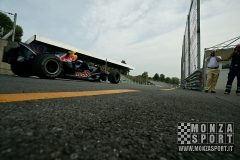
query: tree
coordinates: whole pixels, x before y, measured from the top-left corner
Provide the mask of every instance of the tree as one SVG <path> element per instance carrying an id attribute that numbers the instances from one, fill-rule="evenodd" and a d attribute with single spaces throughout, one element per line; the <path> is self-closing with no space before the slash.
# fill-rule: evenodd
<path id="1" fill-rule="evenodd" d="M 163 82 L 165 81 L 165 75 L 163 74 L 161 74 L 159 80 Z"/>
<path id="2" fill-rule="evenodd" d="M 0 26 L 4 28 L 3 36 L 4 35 L 5 35 L 13 29 L 13 25 L 14 25 L 13 21 L 5 14 L 0 12 Z M 17 25 L 16 24 L 15 32 L 15 36 L 14 41 L 17 42 L 21 42 L 21 38 L 23 35 L 23 30 L 21 26 Z"/>
<path id="3" fill-rule="evenodd" d="M 15 40 L 13 41 L 17 42 L 21 42 L 22 41 L 21 37 L 23 36 L 23 30 L 21 26 L 17 25 L 16 24 L 15 35 L 15 39 L 14 37 Z"/>
<path id="4" fill-rule="evenodd" d="M 174 84 L 178 85 L 179 83 L 179 78 L 175 77 L 172 77 L 171 82 L 173 84 Z"/>
<path id="5" fill-rule="evenodd" d="M 142 77 L 144 80 L 145 84 L 147 84 L 148 76 L 148 72 L 145 71 L 142 75 Z"/>
<path id="6" fill-rule="evenodd" d="M 123 61 L 122 59 L 121 63 L 126 64 L 127 64 L 124 59 Z"/>
<path id="7" fill-rule="evenodd" d="M 145 71 L 142 75 L 143 78 L 148 78 L 148 72 Z"/>
<path id="8" fill-rule="evenodd" d="M 143 79 L 141 75 L 137 75 L 139 76 L 134 76 L 133 79 L 134 82 L 141 84 L 143 84 Z"/>
<path id="9" fill-rule="evenodd" d="M 166 83 L 171 83 L 171 81 L 170 77 L 166 77 L 165 82 Z"/>
<path id="10" fill-rule="evenodd" d="M 8 32 L 10 32 L 6 30 L 11 30 L 13 26 L 13 23 L 11 19 L 5 14 L 0 12 L 0 26 L 5 28 L 3 29 L 5 30 L 4 33 L 5 34 Z"/>
<path id="11" fill-rule="evenodd" d="M 157 73 L 153 76 L 153 80 L 158 81 L 160 80 L 159 74 Z"/>

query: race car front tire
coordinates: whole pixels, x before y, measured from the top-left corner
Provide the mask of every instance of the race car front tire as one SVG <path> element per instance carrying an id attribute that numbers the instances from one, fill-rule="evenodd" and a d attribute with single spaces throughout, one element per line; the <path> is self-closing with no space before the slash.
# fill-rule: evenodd
<path id="1" fill-rule="evenodd" d="M 37 56 L 34 61 L 33 64 L 33 70 L 36 75 L 41 78 L 53 79 L 61 75 L 61 74 L 63 70 L 63 65 L 59 58 L 54 55 L 50 54 L 44 54 L 46 55 Z"/>
<path id="2" fill-rule="evenodd" d="M 108 79 L 110 83 L 114 83 L 115 84 L 119 83 L 120 79 L 120 74 L 117 70 L 114 70 L 110 71 L 110 72 L 108 76 Z"/>
<path id="3" fill-rule="evenodd" d="M 14 74 L 19 76 L 22 77 L 30 77 L 32 74 L 32 70 L 30 65 L 24 63 L 18 62 L 17 63 L 11 64 L 11 70 Z"/>

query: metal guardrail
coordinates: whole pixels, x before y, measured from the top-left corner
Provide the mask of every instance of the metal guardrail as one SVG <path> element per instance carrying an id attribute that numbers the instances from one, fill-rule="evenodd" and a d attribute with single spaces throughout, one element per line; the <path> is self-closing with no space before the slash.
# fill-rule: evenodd
<path id="1" fill-rule="evenodd" d="M 203 74 L 202 69 L 198 69 L 200 70 L 197 70 L 185 79 L 182 81 L 181 86 L 182 87 L 185 89 L 197 90 L 202 91 L 203 87 Z"/>

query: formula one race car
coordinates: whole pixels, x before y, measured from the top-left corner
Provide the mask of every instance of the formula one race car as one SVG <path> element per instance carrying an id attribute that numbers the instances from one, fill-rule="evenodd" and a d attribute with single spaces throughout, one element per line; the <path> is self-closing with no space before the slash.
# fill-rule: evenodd
<path id="1" fill-rule="evenodd" d="M 108 80 L 111 83 L 115 83 L 115 84 L 119 83 L 120 79 L 120 74 L 117 70 L 113 70 L 109 72 L 107 72 L 99 67 L 89 66 L 78 59 L 74 59 L 74 54 L 59 52 L 46 52 L 46 47 L 39 45 L 32 45 L 20 42 L 21 43 L 12 42 L 12 45 L 9 45 L 4 48 L 3 62 L 9 63 L 11 65 L 11 69 L 13 73 L 19 76 L 24 77 L 37 76 L 41 78 L 46 78 L 50 79 L 59 78 L 66 78 L 86 80 L 93 81 L 104 81 Z"/>

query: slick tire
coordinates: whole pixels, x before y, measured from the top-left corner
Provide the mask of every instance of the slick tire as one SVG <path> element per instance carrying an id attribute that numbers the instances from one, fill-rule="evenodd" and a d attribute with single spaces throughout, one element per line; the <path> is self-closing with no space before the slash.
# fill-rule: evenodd
<path id="1" fill-rule="evenodd" d="M 118 71 L 114 70 L 110 72 L 108 76 L 108 81 L 111 83 L 118 84 L 120 80 L 120 73 Z"/>
<path id="2" fill-rule="evenodd" d="M 19 63 L 11 64 L 11 70 L 14 74 L 19 76 L 22 77 L 30 77 L 32 74 L 32 70 L 30 65 L 18 62 Z"/>
<path id="3" fill-rule="evenodd" d="M 63 71 L 63 65 L 59 58 L 54 55 L 50 54 L 47 54 L 43 55 L 36 57 L 33 63 L 33 70 L 35 74 L 36 75 L 41 78 L 52 79 L 53 79 L 60 76 Z"/>

